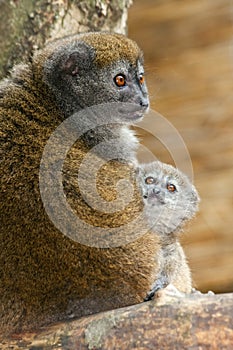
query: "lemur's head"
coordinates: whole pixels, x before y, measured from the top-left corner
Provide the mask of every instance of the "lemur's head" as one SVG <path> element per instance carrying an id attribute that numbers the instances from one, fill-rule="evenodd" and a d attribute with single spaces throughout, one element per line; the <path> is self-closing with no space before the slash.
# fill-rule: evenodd
<path id="1" fill-rule="evenodd" d="M 185 174 L 176 168 L 168 164 L 163 163 L 159 161 L 153 161 L 155 162 L 140 165 L 137 170 L 137 179 L 143 197 L 143 201 L 145 205 L 147 215 L 153 223 L 155 231 L 162 234 L 176 232 L 178 232 L 183 225 L 195 215 L 198 209 L 198 205 L 200 200 L 197 190 Z"/>
<path id="2" fill-rule="evenodd" d="M 143 60 L 143 56 L 141 51 L 135 42 L 120 34 L 98 33 L 85 33 L 87 34 L 77 35 L 58 40 L 49 45 L 43 56 L 42 72 L 44 82 L 47 84 L 54 94 L 58 104 L 62 109 L 66 116 L 86 107 L 109 102 L 125 102 L 137 104 L 143 113 L 148 109 L 149 103 L 147 89 L 144 77 Z"/>

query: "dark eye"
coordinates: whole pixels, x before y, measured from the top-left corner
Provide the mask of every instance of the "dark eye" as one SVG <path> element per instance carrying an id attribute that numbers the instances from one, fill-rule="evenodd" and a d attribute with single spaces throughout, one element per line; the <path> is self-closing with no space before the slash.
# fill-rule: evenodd
<path id="1" fill-rule="evenodd" d="M 126 85 L 126 79 L 124 75 L 118 74 L 120 75 L 117 75 L 114 79 L 115 83 L 118 87 L 122 87 Z"/>
<path id="2" fill-rule="evenodd" d="M 176 186 L 172 184 L 168 183 L 170 184 L 167 184 L 167 190 L 170 192 L 175 192 L 176 190 Z"/>
<path id="3" fill-rule="evenodd" d="M 155 183 L 155 178 L 154 178 L 150 176 L 146 178 L 145 181 L 146 184 L 151 184 Z"/>
<path id="4" fill-rule="evenodd" d="M 143 74 L 141 73 L 139 76 L 139 81 L 141 85 L 145 82 L 145 78 Z"/>

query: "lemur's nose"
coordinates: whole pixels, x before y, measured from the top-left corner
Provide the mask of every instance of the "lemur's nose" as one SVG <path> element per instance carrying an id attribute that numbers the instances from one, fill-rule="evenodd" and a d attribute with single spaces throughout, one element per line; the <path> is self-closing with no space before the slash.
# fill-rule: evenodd
<path id="1" fill-rule="evenodd" d="M 160 193 L 161 192 L 160 189 L 156 188 L 153 188 L 153 193 L 156 195 Z"/>
<path id="2" fill-rule="evenodd" d="M 148 99 L 141 99 L 140 104 L 140 106 L 146 109 L 150 106 L 149 105 Z"/>

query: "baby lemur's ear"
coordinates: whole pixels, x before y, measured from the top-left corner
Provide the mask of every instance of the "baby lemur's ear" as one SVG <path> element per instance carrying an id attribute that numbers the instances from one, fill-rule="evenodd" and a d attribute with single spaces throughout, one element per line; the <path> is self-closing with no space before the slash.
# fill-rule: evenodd
<path id="1" fill-rule="evenodd" d="M 194 185 L 192 185 L 192 190 L 191 194 L 193 203 L 196 203 L 198 206 L 199 201 L 200 203 L 200 198 L 198 193 Z"/>
<path id="2" fill-rule="evenodd" d="M 94 50 L 86 44 L 81 42 L 80 42 L 74 47 L 72 52 L 67 52 L 67 54 L 63 59 L 60 67 L 62 71 L 66 74 L 74 76 L 78 74 L 80 69 L 85 70 L 90 69 L 92 63 L 94 59 L 95 53 L 94 55 Z"/>

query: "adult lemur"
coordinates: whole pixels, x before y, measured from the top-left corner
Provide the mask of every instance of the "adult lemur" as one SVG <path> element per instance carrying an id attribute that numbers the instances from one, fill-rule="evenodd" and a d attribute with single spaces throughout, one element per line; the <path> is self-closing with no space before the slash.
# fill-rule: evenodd
<path id="1" fill-rule="evenodd" d="M 93 227 L 106 228 L 110 231 L 117 227 L 124 227 L 141 213 L 143 205 L 140 193 L 135 186 L 133 196 L 123 209 L 105 213 L 90 206 L 84 199 L 80 192 L 78 178 L 79 168 L 87 153 L 99 143 L 117 137 L 115 158 L 104 163 L 99 170 L 97 176 L 97 190 L 107 203 L 113 201 L 117 198 L 116 186 L 119 180 L 128 179 L 134 185 L 134 165 L 137 142 L 135 137 L 127 128 L 130 118 L 136 120 L 141 118 L 149 104 L 146 85 L 144 81 L 142 52 L 135 43 L 122 35 L 103 33 L 88 33 L 58 40 L 49 45 L 34 57 L 31 63 L 16 66 L 10 77 L 1 83 L 0 90 L 1 191 L 0 216 L 1 220 L 0 253 L 0 332 L 5 334 L 26 329 L 33 329 L 41 325 L 75 316 L 80 316 L 143 301 L 156 278 L 157 270 L 158 237 L 150 231 L 137 236 L 126 244 L 112 247 L 90 247 L 69 238 L 57 229 L 46 213 L 41 198 L 39 184 L 39 172 L 41 159 L 47 142 L 53 132 L 65 119 L 87 107 L 110 102 L 127 102 L 138 106 L 138 110 L 121 114 L 124 118 L 88 131 L 77 140 L 66 156 L 63 166 L 63 186 L 67 201 L 75 214 L 83 221 Z M 54 185 L 52 172 L 47 184 L 48 188 Z M 82 131 L 84 120 L 76 122 L 78 129 Z M 94 153 L 95 159 L 104 159 L 104 154 Z M 88 231 L 80 234 L 88 236 Z M 51 200 L 51 207 L 56 206 Z M 93 168 L 90 162 L 89 169 Z"/>

